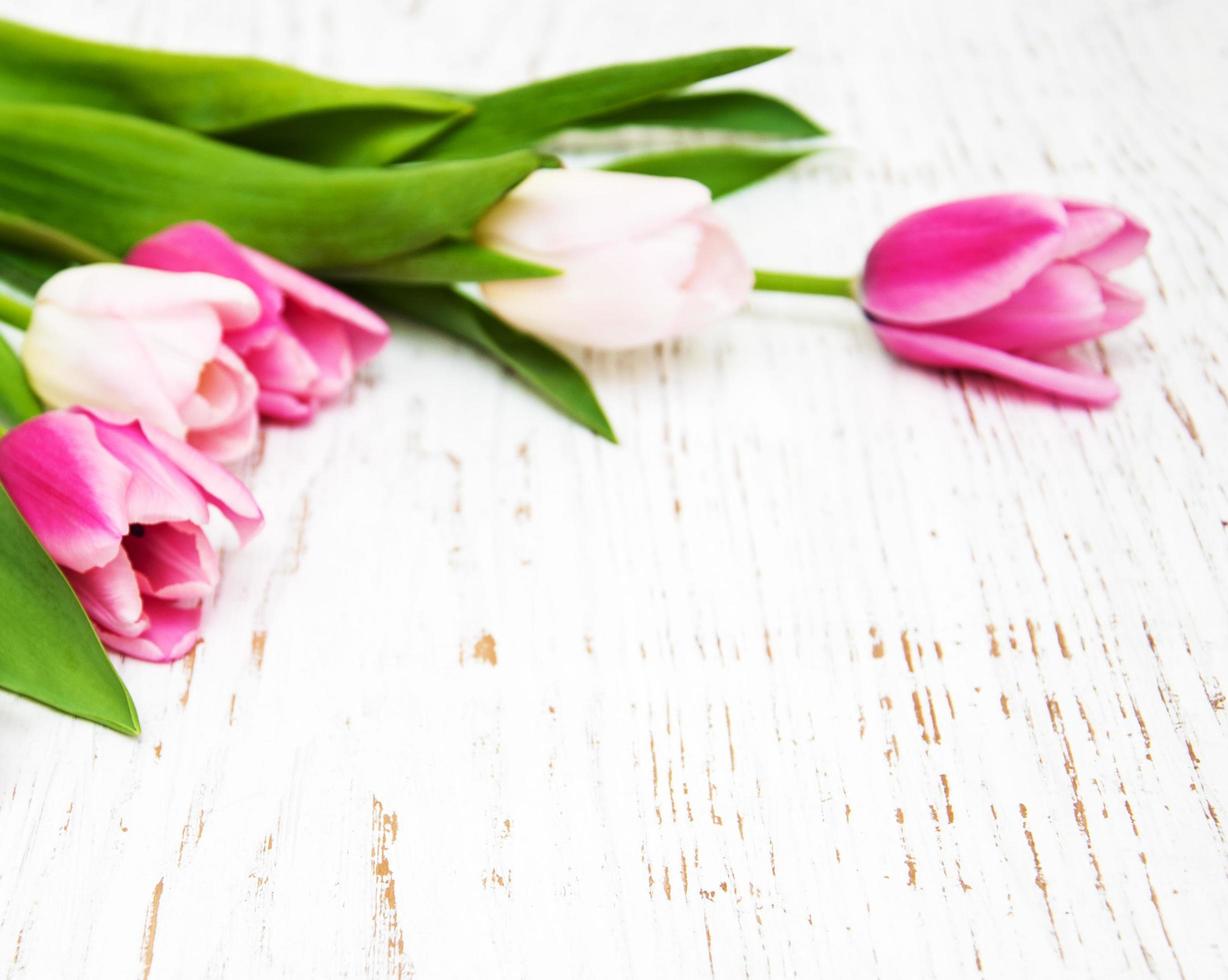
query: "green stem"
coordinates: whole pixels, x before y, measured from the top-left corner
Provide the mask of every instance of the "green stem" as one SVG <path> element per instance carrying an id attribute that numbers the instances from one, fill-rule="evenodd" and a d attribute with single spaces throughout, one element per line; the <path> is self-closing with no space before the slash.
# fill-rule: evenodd
<path id="1" fill-rule="evenodd" d="M 855 280 L 851 278 L 814 276 L 805 274 L 762 270 L 755 270 L 755 279 L 754 286 L 755 290 L 841 297 L 856 300 Z"/>
<path id="2" fill-rule="evenodd" d="M 26 329 L 29 324 L 33 310 L 32 304 L 15 293 L 0 289 L 0 320 L 22 330 Z"/>

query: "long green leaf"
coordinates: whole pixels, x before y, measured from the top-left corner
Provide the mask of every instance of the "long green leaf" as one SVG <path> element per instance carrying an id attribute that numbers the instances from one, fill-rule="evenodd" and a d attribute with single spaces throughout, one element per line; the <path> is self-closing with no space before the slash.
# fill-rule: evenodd
<path id="1" fill-rule="evenodd" d="M 394 161 L 465 117 L 473 110 L 467 102 L 438 93 L 404 88 L 378 88 L 335 81 L 258 59 L 178 54 L 84 41 L 0 20 L 0 101 L 78 105 L 135 115 L 299 159 L 327 164 L 378 165 Z"/>
<path id="2" fill-rule="evenodd" d="M 363 297 L 462 340 L 490 355 L 566 415 L 610 442 L 617 442 L 614 432 L 590 384 L 578 367 L 556 350 L 539 340 L 509 326 L 480 304 L 447 287 L 374 284 L 361 287 Z"/>
<path id="3" fill-rule="evenodd" d="M 121 254 L 141 239 L 181 220 L 202 219 L 220 226 L 237 239 L 300 267 L 322 267 L 361 264 L 420 249 L 446 236 L 467 230 L 490 206 L 538 165 L 535 153 L 519 152 L 477 160 L 368 169 L 335 170 L 274 158 L 133 117 L 75 107 L 43 105 L 0 105 L 0 209 L 68 229 L 103 249 Z"/>
<path id="4" fill-rule="evenodd" d="M 526 261 L 467 241 L 454 240 L 439 243 L 425 250 L 366 265 L 325 271 L 321 274 L 329 278 L 346 282 L 425 283 L 454 283 L 551 277 L 559 274 L 559 270 Z"/>
<path id="5" fill-rule="evenodd" d="M 606 128 L 620 126 L 653 126 L 727 131 L 784 139 L 812 138 L 826 135 L 827 131 L 794 107 L 779 99 L 752 91 L 739 90 L 672 94 L 587 120 L 583 124 L 585 128 Z"/>
<path id="6" fill-rule="evenodd" d="M 462 126 L 451 130 L 416 154 L 419 158 L 450 159 L 480 156 L 531 146 L 561 130 L 581 124 L 592 117 L 616 111 L 703 80 L 743 69 L 786 54 L 787 48 L 735 48 L 654 61 L 609 66 L 537 82 L 475 99 L 476 114 Z"/>
<path id="7" fill-rule="evenodd" d="M 768 177 L 794 162 L 811 154 L 816 150 L 771 150 L 732 146 L 691 148 L 624 158 L 606 165 L 603 169 L 672 177 L 683 177 L 696 180 L 708 186 L 714 198 L 726 195 Z"/>
<path id="8" fill-rule="evenodd" d="M 127 734 L 139 734 L 140 725 L 132 699 L 101 646 L 95 632 L 64 576 L 38 543 L 5 492 L 0 487 L 0 624 L 0 686 L 63 711 Z"/>
<path id="9" fill-rule="evenodd" d="M 4 339 L 0 337 L 0 432 L 40 413 L 43 409 L 30 387 L 21 363 L 17 355 Z"/>

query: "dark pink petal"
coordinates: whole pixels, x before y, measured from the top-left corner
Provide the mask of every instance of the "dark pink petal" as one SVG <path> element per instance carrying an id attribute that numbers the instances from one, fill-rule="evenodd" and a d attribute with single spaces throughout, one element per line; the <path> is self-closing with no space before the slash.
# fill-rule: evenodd
<path id="1" fill-rule="evenodd" d="M 146 437 L 155 449 L 196 484 L 208 501 L 218 507 L 235 528 L 243 544 L 263 526 L 263 515 L 247 487 L 224 468 L 181 441 L 154 427 L 142 427 Z"/>
<path id="2" fill-rule="evenodd" d="M 105 565 L 84 572 L 66 571 L 65 576 L 91 619 L 99 629 L 125 636 L 138 636 L 148 625 L 148 619 L 144 614 L 138 581 L 125 551 L 121 548 L 113 559 Z"/>
<path id="3" fill-rule="evenodd" d="M 145 598 L 145 608 L 150 624 L 143 633 L 136 637 L 127 637 L 100 631 L 100 638 L 107 647 L 119 653 L 154 662 L 168 662 L 180 659 L 190 653 L 200 636 L 201 608 L 199 603 L 185 607 L 159 599 Z"/>
<path id="4" fill-rule="evenodd" d="M 287 320 L 291 325 L 296 339 L 308 353 L 316 367 L 319 374 L 309 389 L 313 396 L 326 400 L 336 397 L 344 392 L 352 380 L 354 371 L 354 363 L 346 329 L 333 318 L 312 311 L 291 308 L 287 314 Z"/>
<path id="5" fill-rule="evenodd" d="M 127 497 L 133 474 L 103 446 L 89 418 L 73 412 L 55 410 L 14 427 L 0 442 L 0 480 L 38 539 L 57 563 L 78 573 L 107 564 L 116 557 L 129 524 Z"/>
<path id="6" fill-rule="evenodd" d="M 1099 282 L 1106 307 L 1106 323 L 1110 330 L 1124 326 L 1138 317 L 1143 311 L 1145 303 L 1143 297 L 1134 290 L 1100 277 Z"/>
<path id="7" fill-rule="evenodd" d="M 1066 369 L 929 331 L 896 328 L 874 323 L 874 328 L 884 346 L 894 355 L 904 360 L 935 367 L 969 369 L 994 375 L 1059 398 L 1092 406 L 1105 406 L 1115 401 L 1119 394 L 1116 384 L 1107 376 Z"/>
<path id="8" fill-rule="evenodd" d="M 126 509 L 130 523 L 149 524 L 168 521 L 189 521 L 203 525 L 208 519 L 207 502 L 194 482 L 150 443 L 143 424 L 124 416 L 97 410 L 73 409 L 72 412 L 92 421 L 97 438 L 112 456 L 124 464 L 132 475 L 126 494 Z"/>
<path id="9" fill-rule="evenodd" d="M 133 533 L 125 540 L 125 547 L 141 592 L 148 596 L 175 601 L 200 600 L 212 594 L 217 585 L 219 570 L 217 554 L 200 528 L 190 523 L 169 523 L 144 526 L 139 534 Z"/>
<path id="10" fill-rule="evenodd" d="M 1066 213 L 1056 200 L 1036 195 L 1003 195 L 954 202 L 910 215 L 887 230 L 874 245 L 868 257 L 861 286 L 863 305 L 875 319 L 903 324 L 921 324 L 965 317 L 1002 303 L 1058 255 L 1066 232 Z"/>
<path id="11" fill-rule="evenodd" d="M 265 254 L 242 246 L 238 246 L 249 263 L 267 280 L 281 289 L 288 303 L 336 320 L 347 328 L 355 362 L 361 364 L 375 356 L 387 342 L 390 332 L 387 323 L 372 311 L 343 293 Z"/>
<path id="12" fill-rule="evenodd" d="M 1099 281 L 1088 269 L 1073 263 L 1057 263 L 1044 269 L 1002 304 L 962 320 L 929 325 L 921 329 L 963 339 L 983 346 L 1011 350 L 1063 347 L 1098 336 L 1110 328 L 1106 323 L 1106 308 Z"/>
<path id="13" fill-rule="evenodd" d="M 252 348 L 243 354 L 245 365 L 259 382 L 261 389 L 268 389 L 301 392 L 309 391 L 319 378 L 320 370 L 308 351 L 289 330 L 283 329 L 272 335 L 267 343 Z"/>
<path id="14" fill-rule="evenodd" d="M 1114 221 L 1117 226 L 1109 235 L 1085 242 L 1084 247 L 1069 255 L 1097 273 L 1105 274 L 1130 263 L 1145 251 L 1150 234 L 1144 225 L 1126 212 L 1115 208 L 1064 200 L 1063 205 L 1072 221 L 1088 223 Z"/>
<path id="15" fill-rule="evenodd" d="M 261 392 L 258 403 L 261 416 L 288 424 L 302 423 L 310 420 L 314 415 L 316 408 L 316 400 L 308 396 L 285 392 L 267 390 Z"/>

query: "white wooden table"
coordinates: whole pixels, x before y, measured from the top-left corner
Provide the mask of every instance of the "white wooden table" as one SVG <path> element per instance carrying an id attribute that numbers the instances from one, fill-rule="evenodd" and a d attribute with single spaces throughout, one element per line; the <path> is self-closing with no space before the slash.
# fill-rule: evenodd
<path id="1" fill-rule="evenodd" d="M 1228 969 L 1228 607 L 1228 302 L 1228 10 L 1222 3 L 964 0 L 745 1 L 227 0 L 1 0 L 3 13 L 78 34 L 183 49 L 257 53 L 347 78 L 484 89 L 602 62 L 747 42 L 791 42 L 797 54 L 746 79 L 800 103 L 856 149 L 818 159 L 722 205 L 758 265 L 849 272 L 888 219 L 942 198 L 1007 188 L 1061 192 L 1129 205 L 1155 229 L 1150 257 L 1126 276 L 1149 300 L 1144 320 L 1092 349 L 1125 390 L 1116 409 L 1095 414 L 1010 395 L 979 379 L 929 375 L 890 361 L 850 307 L 797 297 L 757 297 L 746 314 L 693 343 L 620 356 L 582 355 L 623 441 L 610 447 L 563 420 L 479 357 L 432 333 L 403 332 L 344 403 L 306 430 L 271 430 L 245 472 L 270 519 L 250 550 L 231 556 L 197 656 L 173 667 L 122 663 L 145 730 L 133 741 L 0 694 L 0 967 L 11 977 L 410 977 L 1223 976 Z"/>

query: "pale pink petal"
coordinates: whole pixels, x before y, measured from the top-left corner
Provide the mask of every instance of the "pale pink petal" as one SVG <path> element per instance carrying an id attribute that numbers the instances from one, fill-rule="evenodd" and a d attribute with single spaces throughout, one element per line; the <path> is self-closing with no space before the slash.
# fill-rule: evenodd
<path id="1" fill-rule="evenodd" d="M 177 310 L 190 305 L 205 305 L 215 310 L 223 323 L 237 327 L 251 324 L 260 313 L 257 298 L 249 288 L 229 277 L 209 274 L 205 271 L 171 272 L 131 265 L 98 263 L 69 268 L 52 277 L 39 290 L 38 300 L 81 315 L 112 316 L 131 318 Z"/>
<path id="2" fill-rule="evenodd" d="M 754 278 L 753 270 L 729 230 L 717 219 L 714 211 L 709 208 L 700 212 L 694 220 L 701 232 L 701 238 L 694 258 L 692 270 L 682 286 L 684 298 L 676 326 L 678 335 L 687 335 L 735 313 L 745 304 L 753 288 Z"/>
<path id="3" fill-rule="evenodd" d="M 1111 234 L 1096 241 L 1088 241 L 1082 249 L 1072 254 L 1073 258 L 1097 273 L 1105 274 L 1130 263 L 1145 251 L 1150 235 L 1145 226 L 1131 215 L 1119 209 L 1080 202 L 1064 201 L 1063 205 L 1073 221 L 1115 221 L 1117 226 Z"/>
<path id="4" fill-rule="evenodd" d="M 474 232 L 479 243 L 527 257 L 533 253 L 548 265 L 550 255 L 584 249 L 616 241 L 649 235 L 710 204 L 712 194 L 704 185 L 692 180 L 606 171 L 558 169 L 543 169 L 535 171 L 486 214 Z"/>
<path id="5" fill-rule="evenodd" d="M 960 338 L 985 346 L 1008 350 L 1063 347 L 1098 336 L 1109 329 L 1105 321 L 1106 309 L 1099 282 L 1089 269 L 1073 263 L 1057 263 L 1043 270 L 1002 304 L 962 320 L 925 325 L 922 329 Z"/>
<path id="6" fill-rule="evenodd" d="M 1116 400 L 1119 394 L 1116 384 L 1106 376 L 1065 369 L 1020 356 L 929 331 L 890 327 L 875 323 L 874 328 L 885 348 L 900 359 L 934 367 L 967 369 L 987 373 L 1063 399 L 1092 406 L 1105 406 Z"/>
<path id="7" fill-rule="evenodd" d="M 1056 200 L 1036 195 L 1002 195 L 954 202 L 912 214 L 888 229 L 873 246 L 867 259 L 861 289 L 864 306 L 876 320 L 905 324 L 918 324 L 962 318 L 1002 303 L 1060 253 L 1067 226 L 1066 212 Z"/>
<path id="8" fill-rule="evenodd" d="M 150 621 L 148 628 L 139 637 L 127 637 L 100 631 L 100 637 L 105 646 L 119 653 L 152 662 L 171 662 L 186 656 L 193 648 L 199 638 L 202 613 L 200 603 L 185 607 L 159 599 L 145 598 L 145 609 Z"/>
<path id="9" fill-rule="evenodd" d="M 99 629 L 125 636 L 137 636 L 149 625 L 144 612 L 138 581 L 125 551 L 121 548 L 108 564 L 82 572 L 66 570 L 65 575 L 87 614 Z"/>
<path id="10" fill-rule="evenodd" d="M 113 457 L 123 463 L 132 476 L 127 490 L 126 509 L 130 523 L 151 524 L 168 521 L 189 521 L 203 525 L 208 519 L 207 501 L 194 482 L 150 443 L 146 430 L 159 431 L 126 417 L 94 410 L 77 409 L 73 411 L 92 420 L 97 439 Z"/>
<path id="11" fill-rule="evenodd" d="M 372 311 L 345 294 L 300 271 L 256 250 L 238 246 L 246 259 L 262 276 L 282 290 L 287 302 L 287 314 L 292 305 L 320 316 L 334 319 L 347 328 L 347 333 L 356 363 L 361 364 L 373 357 L 383 348 L 389 338 L 390 330 L 386 322 Z"/>
<path id="12" fill-rule="evenodd" d="M 217 555 L 202 530 L 194 524 L 183 522 L 134 527 L 124 544 L 142 593 L 161 599 L 180 601 L 204 599 L 216 589 L 219 569 Z"/>
<path id="13" fill-rule="evenodd" d="M 257 436 L 259 385 L 236 354 L 227 347 L 221 346 L 216 359 L 208 364 L 202 373 L 197 390 L 179 410 L 189 428 L 187 442 L 212 459 L 222 462 L 230 462 L 243 457 L 254 447 Z"/>
<path id="14" fill-rule="evenodd" d="M 132 477 L 129 469 L 103 447 L 89 418 L 67 411 L 54 411 L 20 424 L 0 440 L 0 479 L 17 508 L 51 557 L 60 565 L 81 573 L 114 560 L 129 523 L 127 496 Z"/>

